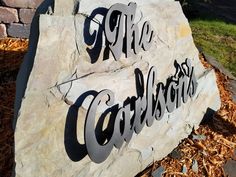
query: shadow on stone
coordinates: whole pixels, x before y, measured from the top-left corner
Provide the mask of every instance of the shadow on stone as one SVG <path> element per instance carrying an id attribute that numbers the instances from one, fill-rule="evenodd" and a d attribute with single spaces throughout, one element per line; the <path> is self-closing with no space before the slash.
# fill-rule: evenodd
<path id="1" fill-rule="evenodd" d="M 52 0 L 45 0 L 37 9 L 34 16 L 32 21 L 31 26 L 29 41 L 29 45 L 28 52 L 25 56 L 17 77 L 16 86 L 16 96 L 14 106 L 14 110 L 13 129 L 15 130 L 18 114 L 18 112 L 21 106 L 21 102 L 24 96 L 27 85 L 28 79 L 32 69 L 34 62 L 34 60 L 38 43 L 39 35 L 39 15 L 41 14 L 45 14 L 48 10 L 49 7 L 53 7 L 54 5 L 54 1 Z"/>
<path id="2" fill-rule="evenodd" d="M 100 55 L 102 49 L 103 43 L 104 29 L 105 21 L 105 17 L 109 9 L 101 7 L 94 9 L 90 15 L 91 16 L 86 17 L 84 24 L 84 29 L 83 33 L 84 37 L 84 42 L 89 46 L 93 46 L 92 48 L 88 48 L 86 49 L 91 59 L 91 63 L 95 63 L 98 59 Z M 109 58 L 109 49 L 107 43 L 107 41 L 105 41 L 106 46 L 103 55 L 103 60 L 105 60 Z M 90 32 L 92 24 L 92 23 L 96 23 L 98 27 L 96 31 L 95 29 L 92 34 Z M 102 16 L 102 23 L 99 22 L 96 18 L 100 16 Z"/>
<path id="3" fill-rule="evenodd" d="M 85 117 L 78 117 L 78 113 L 83 103 L 88 96 L 92 96 L 94 97 L 99 93 L 91 89 L 91 91 L 86 92 L 79 97 L 73 105 L 69 108 L 66 119 L 64 135 L 64 145 L 68 156 L 71 160 L 76 162 L 81 160 L 87 155 L 88 155 L 86 144 L 83 144 L 79 142 L 77 136 L 77 132 L 78 123 L 80 122 L 79 119 L 88 119 Z M 116 112 L 117 109 L 118 111 L 118 105 L 114 105 L 101 114 L 97 123 L 96 122 L 95 132 L 96 138 L 98 142 L 102 147 L 106 141 L 109 141 L 113 133 L 114 127 L 114 123 Z M 105 122 L 106 117 L 108 117 L 109 115 L 109 121 L 106 126 L 105 130 L 103 130 Z M 84 130 L 78 130 L 80 132 L 86 131 Z M 110 115 L 108 114 L 111 113 Z M 121 123 L 122 125 L 122 120 Z M 85 124 L 84 127 L 86 126 Z M 90 130 L 93 131 L 95 130 Z"/>
<path id="4" fill-rule="evenodd" d="M 27 85 L 28 80 L 33 66 L 39 38 L 39 15 L 42 14 L 46 14 L 48 11 L 49 7 L 53 8 L 54 6 L 54 0 L 44 0 L 39 6 L 36 11 L 31 24 L 28 52 L 25 56 L 24 58 L 17 76 L 16 85 L 16 92 L 14 106 L 14 116 L 12 121 L 12 125 L 14 132 L 15 130 L 18 116 L 19 108 L 20 110 L 22 100 L 24 97 L 25 92 Z M 12 173 L 12 177 L 16 176 L 15 171 L 15 167 L 13 167 Z"/>
<path id="5" fill-rule="evenodd" d="M 97 95 L 97 92 L 95 91 L 90 91 L 81 95 L 76 101 L 69 109 L 66 119 L 65 129 L 64 136 L 64 143 L 67 154 L 72 161 L 79 161 L 83 159 L 88 153 L 87 152 L 86 145 L 79 142 L 77 138 L 77 131 L 78 113 L 79 109 L 82 105 L 87 96 L 91 95 L 93 96 Z M 85 119 L 85 118 L 86 117 L 82 118 Z"/>

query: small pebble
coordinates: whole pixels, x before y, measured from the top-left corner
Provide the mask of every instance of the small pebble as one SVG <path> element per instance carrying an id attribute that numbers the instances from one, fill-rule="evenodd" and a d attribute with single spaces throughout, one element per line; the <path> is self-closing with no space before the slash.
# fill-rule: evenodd
<path id="1" fill-rule="evenodd" d="M 197 160 L 194 159 L 192 163 L 192 170 L 197 173 L 198 171 L 198 164 Z"/>
<path id="2" fill-rule="evenodd" d="M 191 135 L 194 137 L 191 139 L 196 140 L 206 140 L 206 136 L 204 135 Z"/>
<path id="3" fill-rule="evenodd" d="M 182 173 L 186 174 L 187 173 L 187 169 L 186 165 L 183 165 L 182 169 Z"/>
<path id="4" fill-rule="evenodd" d="M 165 169 L 161 166 L 159 167 L 154 171 L 152 173 L 152 177 L 162 177 L 163 172 L 164 174 Z"/>

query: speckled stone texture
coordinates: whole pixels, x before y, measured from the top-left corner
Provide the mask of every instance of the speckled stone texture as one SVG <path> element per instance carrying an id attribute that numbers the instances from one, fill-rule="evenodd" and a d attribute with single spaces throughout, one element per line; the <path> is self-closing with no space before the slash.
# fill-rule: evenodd
<path id="1" fill-rule="evenodd" d="M 20 38 L 27 38 L 29 37 L 30 29 L 30 25 L 28 24 L 23 24 L 13 23 L 9 25 L 8 28 L 8 35 L 12 37 L 15 37 L 16 36 Z"/>
<path id="2" fill-rule="evenodd" d="M 10 23 L 17 22 L 19 21 L 18 17 L 17 10 L 13 8 L 1 7 L 0 5 L 0 22 L 6 23 Z"/>
<path id="3" fill-rule="evenodd" d="M 21 22 L 26 24 L 30 24 L 32 21 L 33 17 L 35 13 L 35 9 L 20 9 L 19 12 L 19 17 Z"/>

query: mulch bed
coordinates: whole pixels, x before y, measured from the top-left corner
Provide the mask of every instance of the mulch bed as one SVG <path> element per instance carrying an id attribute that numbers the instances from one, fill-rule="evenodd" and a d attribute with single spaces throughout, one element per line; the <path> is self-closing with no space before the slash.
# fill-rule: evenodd
<path id="1" fill-rule="evenodd" d="M 187 138 L 183 140 L 180 144 L 171 154 L 159 161 L 155 162 L 144 171 L 137 175 L 144 177 L 149 176 L 158 169 L 163 168 L 163 176 L 189 176 L 193 177 L 206 176 L 226 176 L 223 167 L 227 160 L 232 159 L 236 160 L 236 104 L 232 100 L 232 96 L 227 87 L 229 80 L 225 75 L 215 68 L 213 68 L 215 70 L 217 78 L 217 83 L 220 91 L 221 101 L 221 107 L 213 117 L 209 117 L 204 123 Z M 15 95 L 15 82 L 18 71 L 28 47 L 28 40 L 14 39 L 4 39 L 0 41 L 0 176 L 9 177 L 11 176 L 13 165 L 14 167 L 14 133 L 12 127 L 13 110 Z M 211 68 L 213 67 L 206 62 L 204 57 L 200 54 L 200 59 L 206 68 Z"/>
<path id="2" fill-rule="evenodd" d="M 10 39 L 0 40 L 0 176 L 5 177 L 11 177 L 12 170 L 14 163 L 14 134 L 12 126 L 12 121 L 14 112 L 13 107 L 14 107 L 15 91 L 15 83 L 18 71 L 28 47 L 28 40 Z"/>

